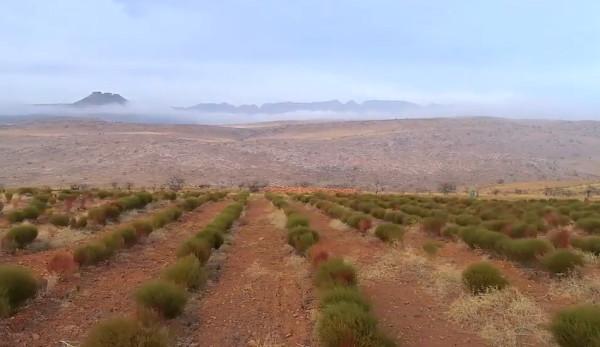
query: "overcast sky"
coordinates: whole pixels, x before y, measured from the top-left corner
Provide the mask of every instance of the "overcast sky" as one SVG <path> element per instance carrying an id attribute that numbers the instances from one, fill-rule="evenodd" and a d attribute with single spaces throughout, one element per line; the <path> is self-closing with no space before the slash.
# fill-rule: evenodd
<path id="1" fill-rule="evenodd" d="M 187 0 L 3 0 L 0 15 L 0 103 L 46 103 L 75 101 L 94 90 L 117 92 L 131 100 L 181 106 L 210 101 L 248 103 L 289 100 L 298 101 L 337 99 L 400 99 L 424 103 L 476 104 L 521 106 L 534 110 L 560 109 L 568 117 L 579 112 L 594 115 L 600 104 L 600 0 L 579 1 L 477 0 L 472 1 L 382 0 L 264 0 L 260 1 L 222 0 L 193 1 Z"/>

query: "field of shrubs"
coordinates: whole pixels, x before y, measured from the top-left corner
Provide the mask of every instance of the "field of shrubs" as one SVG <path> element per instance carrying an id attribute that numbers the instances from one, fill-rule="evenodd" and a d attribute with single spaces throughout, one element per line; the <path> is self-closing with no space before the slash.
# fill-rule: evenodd
<path id="1" fill-rule="evenodd" d="M 132 191 L 128 190 L 59 190 L 23 188 L 3 192 L 0 196 L 0 336 L 0 346 L 323 346 L 327 347 L 418 346 L 600 346 L 600 202 L 576 200 L 493 200 L 459 197 L 345 192 L 273 191 L 251 193 L 237 190 Z"/>

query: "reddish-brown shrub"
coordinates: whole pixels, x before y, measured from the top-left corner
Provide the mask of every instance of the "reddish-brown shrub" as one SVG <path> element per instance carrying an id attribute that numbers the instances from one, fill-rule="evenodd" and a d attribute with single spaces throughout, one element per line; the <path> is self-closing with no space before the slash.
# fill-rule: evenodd
<path id="1" fill-rule="evenodd" d="M 330 256 L 329 252 L 326 250 L 322 248 L 316 247 L 318 246 L 313 246 L 309 251 L 309 258 L 311 262 L 314 267 L 318 267 L 320 264 L 328 260 Z"/>
<path id="2" fill-rule="evenodd" d="M 361 219 L 358 224 L 357 230 L 361 232 L 364 233 L 366 233 L 372 226 L 372 221 L 369 219 Z"/>
<path id="3" fill-rule="evenodd" d="M 561 230 L 554 231 L 548 234 L 549 239 L 556 248 L 568 248 L 570 244 L 571 237 L 571 233 L 566 229 L 559 229 Z"/>
<path id="4" fill-rule="evenodd" d="M 67 252 L 60 252 L 53 256 L 50 260 L 47 266 L 47 270 L 51 273 L 55 273 L 62 276 L 66 276 L 76 272 L 78 268 L 78 264 L 75 260 L 72 254 Z"/>

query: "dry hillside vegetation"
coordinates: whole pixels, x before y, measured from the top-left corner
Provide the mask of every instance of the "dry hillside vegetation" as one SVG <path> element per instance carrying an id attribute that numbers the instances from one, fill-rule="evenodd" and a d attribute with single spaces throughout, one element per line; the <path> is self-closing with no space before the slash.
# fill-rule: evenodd
<path id="1" fill-rule="evenodd" d="M 453 182 L 461 186 L 521 181 L 567 179 L 571 180 L 598 179 L 600 164 L 600 122 L 525 121 L 485 118 L 299 123 L 267 123 L 250 126 L 146 125 L 77 120 L 55 120 L 20 123 L 0 127 L 0 156 L 6 164 L 0 170 L 0 185 L 42 184 L 63 186 L 75 183 L 104 184 L 134 182 L 139 186 L 162 185 L 171 175 L 179 175 L 192 184 L 217 184 L 228 186 L 257 181 L 278 185 L 336 185 L 354 188 L 365 187 L 372 189 L 377 185 L 396 190 L 436 189 L 441 182 Z"/>

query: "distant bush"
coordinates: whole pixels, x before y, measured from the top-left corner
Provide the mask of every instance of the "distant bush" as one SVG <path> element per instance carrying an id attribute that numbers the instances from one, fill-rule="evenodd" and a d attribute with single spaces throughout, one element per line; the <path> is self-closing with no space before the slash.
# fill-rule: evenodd
<path id="1" fill-rule="evenodd" d="M 293 213 L 295 214 L 292 214 L 287 217 L 286 228 L 290 229 L 301 226 L 304 227 L 308 227 L 309 225 L 309 221 L 306 217 L 299 214 Z"/>
<path id="2" fill-rule="evenodd" d="M 508 236 L 501 233 L 492 231 L 479 227 L 468 227 L 461 230 L 460 235 L 461 239 L 468 245 L 472 248 L 476 248 L 476 247 L 484 249 L 493 250 L 497 249 L 497 244 L 505 240 L 509 240 Z"/>
<path id="3" fill-rule="evenodd" d="M 349 264 L 338 258 L 333 258 L 321 264 L 317 269 L 315 276 L 315 283 L 318 288 L 323 289 L 331 288 L 337 286 L 355 286 L 357 282 L 356 270 Z"/>
<path id="4" fill-rule="evenodd" d="M 22 224 L 17 226 L 13 227 L 7 232 L 3 238 L 2 243 L 3 248 L 11 250 L 9 249 L 23 248 L 29 244 L 34 241 L 38 234 L 38 229 L 34 225 L 26 224 Z"/>
<path id="5" fill-rule="evenodd" d="M 42 212 L 38 207 L 30 205 L 22 209 L 21 212 L 24 219 L 31 219 L 33 220 L 38 218 Z"/>
<path id="6" fill-rule="evenodd" d="M 481 219 L 478 217 L 473 215 L 467 214 L 462 214 L 455 217 L 455 222 L 457 225 L 464 226 L 472 226 L 477 225 L 481 223 Z"/>
<path id="7" fill-rule="evenodd" d="M 52 224 L 56 226 L 65 227 L 69 225 L 69 218 L 67 215 L 61 214 L 54 214 L 50 216 L 49 221 Z"/>
<path id="8" fill-rule="evenodd" d="M 593 253 L 596 255 L 600 255 L 600 236 L 590 236 L 588 237 L 575 238 L 571 240 L 572 246 L 576 248 L 580 249 L 584 251 Z"/>
<path id="9" fill-rule="evenodd" d="M 355 304 L 359 306 L 365 311 L 370 311 L 370 305 L 362 294 L 355 287 L 337 286 L 323 292 L 321 296 L 319 301 L 321 309 L 329 305 L 336 304 L 342 302 L 349 302 Z"/>
<path id="10" fill-rule="evenodd" d="M 164 318 L 170 319 L 174 318 L 183 312 L 183 309 L 187 301 L 187 296 L 184 289 L 171 282 L 161 280 L 157 280 L 142 285 L 135 293 L 136 302 L 142 307 L 154 311 Z"/>
<path id="11" fill-rule="evenodd" d="M 536 225 L 525 223 L 518 223 L 514 225 L 513 225 L 508 228 L 509 232 L 509 235 L 514 238 L 533 237 L 537 236 L 538 229 Z"/>
<path id="12" fill-rule="evenodd" d="M 134 229 L 138 237 L 146 236 L 153 232 L 153 226 L 150 220 L 146 219 L 137 219 L 131 223 L 131 225 Z"/>
<path id="13" fill-rule="evenodd" d="M 35 296 L 38 289 L 38 282 L 30 271 L 23 267 L 12 265 L 0 265 L 0 317 L 5 317 L 13 313 L 17 307 L 23 304 L 26 300 Z"/>
<path id="14" fill-rule="evenodd" d="M 569 273 L 573 271 L 578 267 L 583 266 L 584 262 L 581 256 L 570 251 L 569 250 L 561 249 L 548 254 L 542 259 L 542 265 L 550 272 L 554 274 L 565 274 Z"/>
<path id="15" fill-rule="evenodd" d="M 292 229 L 288 233 L 287 239 L 289 244 L 295 248 L 299 253 L 304 253 L 314 244 L 318 242 L 319 236 L 317 232 L 307 227 L 303 226 L 297 226 Z"/>
<path id="16" fill-rule="evenodd" d="M 92 242 L 82 246 L 77 247 L 74 251 L 73 257 L 77 263 L 81 266 L 92 265 L 97 263 L 103 260 L 107 259 L 110 253 L 104 243 L 96 241 L 97 242 Z"/>
<path id="17" fill-rule="evenodd" d="M 581 347 L 586 346 L 595 347 L 600 345 L 600 306 L 588 304 L 563 309 L 554 316 L 551 324 L 550 329 L 555 339 L 561 347 Z"/>
<path id="18" fill-rule="evenodd" d="M 586 232 L 594 234 L 600 234 L 600 217 L 586 217 L 588 218 L 583 218 L 578 220 L 576 224 L 576 227 Z"/>
<path id="19" fill-rule="evenodd" d="M 136 320 L 128 318 L 113 318 L 99 323 L 92 329 L 87 337 L 83 342 L 82 347 L 167 347 L 171 345 L 169 341 L 168 336 L 164 330 L 156 327 L 146 327 Z"/>
<path id="20" fill-rule="evenodd" d="M 406 216 L 403 212 L 394 211 L 388 210 L 390 211 L 386 211 L 383 217 L 385 221 L 397 224 L 405 224 L 407 220 Z"/>
<path id="21" fill-rule="evenodd" d="M 343 217 L 343 222 L 357 229 L 361 232 L 365 232 L 372 227 L 372 223 L 371 218 L 367 215 L 363 213 L 349 213 L 344 219 Z"/>
<path id="22" fill-rule="evenodd" d="M 501 241 L 498 247 L 498 251 L 513 260 L 524 262 L 531 262 L 537 259 L 537 257 L 542 256 L 554 249 L 552 245 L 548 240 L 533 238 L 526 238 L 524 239 L 508 239 Z"/>
<path id="23" fill-rule="evenodd" d="M 380 239 L 385 242 L 393 242 L 397 241 L 402 242 L 404 235 L 405 231 L 403 227 L 397 224 L 379 224 L 375 230 L 375 235 Z"/>
<path id="24" fill-rule="evenodd" d="M 486 262 L 479 262 L 471 265 L 463 271 L 462 277 L 463 281 L 469 290 L 474 294 L 480 294 L 495 289 L 502 289 L 508 285 L 508 282 L 497 268 Z"/>
<path id="25" fill-rule="evenodd" d="M 195 290 L 203 286 L 206 282 L 207 278 L 207 274 L 200 262 L 193 254 L 177 259 L 177 262 L 167 268 L 164 272 L 162 277 L 167 280 L 191 290 Z"/>

